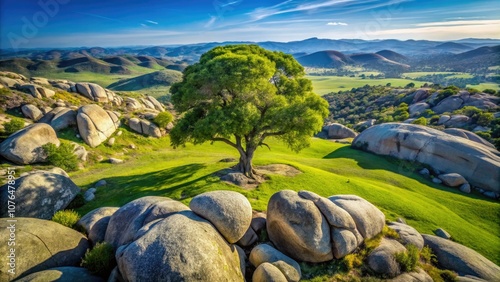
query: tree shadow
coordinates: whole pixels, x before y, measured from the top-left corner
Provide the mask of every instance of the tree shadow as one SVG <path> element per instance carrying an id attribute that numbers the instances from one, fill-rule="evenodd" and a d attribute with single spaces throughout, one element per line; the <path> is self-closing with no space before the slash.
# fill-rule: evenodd
<path id="1" fill-rule="evenodd" d="M 461 192 L 458 188 L 450 187 L 435 183 L 429 178 L 424 177 L 418 173 L 418 170 L 430 166 L 413 161 L 402 160 L 394 157 L 378 155 L 349 147 L 348 145 L 335 150 L 324 156 L 323 159 L 328 159 L 343 158 L 355 160 L 361 168 L 369 170 L 386 170 L 410 178 L 430 187 L 455 194 L 469 197 L 471 198 L 485 200 L 489 202 L 498 202 L 495 200 L 484 196 L 477 191 L 474 191 L 469 194 Z M 386 181 L 389 183 L 396 184 L 392 181 Z"/>
<path id="2" fill-rule="evenodd" d="M 213 173 L 208 173 L 194 179 L 192 179 L 193 175 L 207 167 L 205 164 L 194 163 L 155 171 L 141 174 L 105 178 L 108 183 L 107 188 L 99 188 L 96 196 L 98 200 L 85 204 L 84 209 L 88 208 L 102 206 L 103 202 L 117 206 L 121 206 L 135 199 L 146 196 L 166 196 L 176 200 L 180 200 L 192 197 L 202 192 L 208 186 L 220 181 L 215 177 Z"/>

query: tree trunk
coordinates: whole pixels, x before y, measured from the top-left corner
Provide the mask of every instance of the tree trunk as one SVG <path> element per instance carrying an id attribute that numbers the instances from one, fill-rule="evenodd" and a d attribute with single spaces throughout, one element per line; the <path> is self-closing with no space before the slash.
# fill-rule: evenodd
<path id="1" fill-rule="evenodd" d="M 246 152 L 242 150 L 240 152 L 240 157 L 238 165 L 236 166 L 236 170 L 240 171 L 241 172 L 246 176 L 250 178 L 255 179 L 255 176 L 252 164 L 252 161 L 255 149 L 251 148 L 247 148 Z"/>

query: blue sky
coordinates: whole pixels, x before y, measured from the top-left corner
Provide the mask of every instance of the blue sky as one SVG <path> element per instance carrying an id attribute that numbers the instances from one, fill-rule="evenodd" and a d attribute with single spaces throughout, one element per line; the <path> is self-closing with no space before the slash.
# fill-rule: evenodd
<path id="1" fill-rule="evenodd" d="M 328 0 L 324 1 L 272 0 L 210 0 L 206 1 L 146 0 L 124 0 L 118 1 L 96 0 L 0 0 L 0 48 L 25 48 L 40 47 L 55 48 L 70 47 L 160 45 L 221 41 L 293 41 L 313 37 L 337 39 L 350 38 L 368 39 L 424 39 L 441 41 L 465 38 L 500 38 L 500 6 L 497 0 L 444 0 L 440 1 L 394 0 L 387 1 L 371 0 Z"/>

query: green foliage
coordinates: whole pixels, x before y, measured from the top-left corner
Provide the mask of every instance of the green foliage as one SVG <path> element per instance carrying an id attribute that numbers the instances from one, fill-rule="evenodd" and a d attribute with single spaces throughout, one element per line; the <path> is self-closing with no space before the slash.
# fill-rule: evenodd
<path id="1" fill-rule="evenodd" d="M 415 246 L 410 244 L 406 246 L 407 251 L 405 252 L 397 253 L 395 254 L 395 258 L 403 272 L 412 272 L 416 267 L 418 263 L 419 259 L 419 249 Z"/>
<path id="2" fill-rule="evenodd" d="M 67 171 L 74 171 L 78 170 L 78 160 L 77 156 L 73 154 L 74 148 L 72 144 L 68 143 L 61 143 L 59 147 L 52 143 L 48 143 L 42 146 L 43 149 L 47 155 L 47 160 L 53 165 L 61 168 Z"/>
<path id="3" fill-rule="evenodd" d="M 421 117 L 417 119 L 412 122 L 412 124 L 423 125 L 425 125 L 423 126 L 427 125 L 427 119 L 425 117 Z"/>
<path id="4" fill-rule="evenodd" d="M 496 93 L 498 92 L 493 89 L 486 89 L 484 90 L 483 91 L 483 92 L 489 94 L 493 95 L 498 94 Z"/>
<path id="5" fill-rule="evenodd" d="M 63 210 L 56 212 L 53 216 L 51 220 L 58 223 L 70 228 L 75 228 L 77 222 L 79 221 L 80 217 L 79 213 L 73 210 Z"/>
<path id="6" fill-rule="evenodd" d="M 398 121 L 403 121 L 409 118 L 409 111 L 408 104 L 404 103 L 401 103 L 395 111 L 394 114 L 394 119 Z"/>
<path id="7" fill-rule="evenodd" d="M 411 82 L 412 83 L 408 83 L 405 87 L 406 88 L 414 88 L 415 87 L 415 83 Z"/>
<path id="8" fill-rule="evenodd" d="M 309 146 L 311 136 L 320 131 L 328 111 L 327 102 L 312 92 L 311 80 L 306 79 L 303 67 L 290 55 L 279 52 L 272 52 L 255 45 L 228 45 L 230 46 L 217 47 L 202 55 L 199 62 L 186 68 L 182 82 L 172 85 L 172 101 L 178 111 L 184 114 L 171 132 L 171 143 L 175 147 L 191 142 L 198 145 L 208 141 L 222 141 L 238 150 L 243 158 L 250 162 L 257 147 L 264 145 L 266 138 L 273 136 L 282 141 L 291 149 L 297 152 Z M 242 171 L 246 174 L 251 174 L 251 168 L 246 166 Z"/>
<path id="9" fill-rule="evenodd" d="M 173 121 L 173 117 L 171 113 L 167 111 L 163 111 L 165 112 L 161 112 L 154 118 L 153 122 L 157 124 L 160 128 L 166 128 L 169 123 Z"/>
<path id="10" fill-rule="evenodd" d="M 440 117 L 439 115 L 435 115 L 431 117 L 430 120 L 430 124 L 435 124 L 439 121 Z"/>
<path id="11" fill-rule="evenodd" d="M 495 114 L 486 112 L 482 112 L 478 114 L 476 123 L 479 125 L 484 126 L 488 126 L 494 119 L 494 115 Z"/>
<path id="12" fill-rule="evenodd" d="M 357 253 L 352 253 L 347 255 L 341 260 L 343 267 L 347 270 L 352 270 L 352 269 L 361 267 L 363 263 L 363 257 L 361 256 Z"/>
<path id="13" fill-rule="evenodd" d="M 420 267 L 426 272 L 427 272 L 434 282 L 454 282 L 458 281 L 457 276 L 457 274 L 449 270 L 443 270 L 436 267 L 430 264 L 425 264 Z"/>
<path id="14" fill-rule="evenodd" d="M 431 248 L 427 246 L 424 246 L 420 252 L 420 257 L 424 263 L 430 264 L 431 263 L 437 263 L 437 259 L 435 255 L 433 253 Z"/>
<path id="15" fill-rule="evenodd" d="M 112 245 L 108 243 L 97 243 L 92 250 L 87 250 L 87 251 L 83 259 L 82 258 L 81 266 L 86 268 L 92 273 L 98 275 L 102 277 L 108 277 L 113 269 L 116 265 L 115 254 L 114 249 Z"/>
<path id="16" fill-rule="evenodd" d="M 4 128 L 4 132 L 6 135 L 10 135 L 24 128 L 25 123 L 23 119 L 14 117 L 8 122 L 3 123 Z"/>

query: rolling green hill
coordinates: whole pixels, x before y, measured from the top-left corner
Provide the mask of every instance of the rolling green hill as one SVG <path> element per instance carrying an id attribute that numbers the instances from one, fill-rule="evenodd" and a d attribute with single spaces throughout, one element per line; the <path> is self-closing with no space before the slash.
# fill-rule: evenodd
<path id="1" fill-rule="evenodd" d="M 224 189 L 237 191 L 247 196 L 255 210 L 266 210 L 266 204 L 271 196 L 276 192 L 284 189 L 313 191 L 323 196 L 338 194 L 357 194 L 378 206 L 391 221 L 401 216 L 421 232 L 430 234 L 439 227 L 443 228 L 451 234 L 455 240 L 478 251 L 496 263 L 500 264 L 500 203 L 475 194 L 465 195 L 454 189 L 435 184 L 413 172 L 415 165 L 404 163 L 355 150 L 346 145 L 318 139 L 312 139 L 312 146 L 298 154 L 293 153 L 280 143 L 270 140 L 271 150 L 259 149 L 256 154 L 255 164 L 260 165 L 280 163 L 288 164 L 297 168 L 304 173 L 293 177 L 271 175 L 269 180 L 254 190 L 246 190 L 221 182 L 212 174 L 236 163 L 219 162 L 225 158 L 237 158 L 236 151 L 223 144 L 188 145 L 182 148 L 174 149 L 169 146 L 169 138 L 153 139 L 133 134 L 123 127 L 124 134 L 116 138 L 116 142 L 112 147 L 101 145 L 95 149 L 95 154 L 109 157 L 113 156 L 125 159 L 124 164 L 114 165 L 106 163 L 98 163 L 86 169 L 71 174 L 71 178 L 81 187 L 90 188 L 99 179 L 106 179 L 109 185 L 97 189 L 95 200 L 78 209 L 81 214 L 102 206 L 120 206 L 134 199 L 148 195 L 167 196 L 187 204 L 193 196 L 207 191 Z M 138 147 L 135 151 L 127 147 L 132 143 Z"/>

